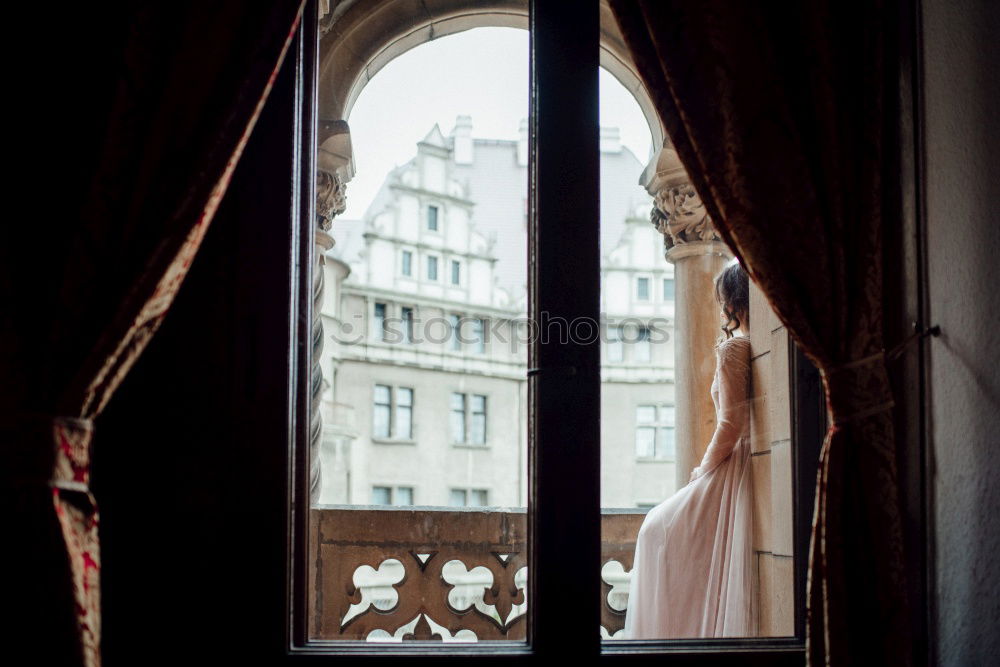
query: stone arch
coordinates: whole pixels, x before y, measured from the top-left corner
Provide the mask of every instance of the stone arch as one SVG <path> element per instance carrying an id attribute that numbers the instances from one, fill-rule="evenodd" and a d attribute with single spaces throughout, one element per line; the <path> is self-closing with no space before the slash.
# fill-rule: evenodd
<path id="1" fill-rule="evenodd" d="M 345 0 L 321 17 L 321 31 L 319 75 L 321 95 L 319 106 L 320 118 L 325 121 L 346 120 L 362 89 L 383 66 L 406 51 L 437 38 L 478 27 L 503 27 L 528 28 L 528 0 L 438 0 L 431 2 L 416 0 Z M 634 66 L 607 1 L 600 2 L 601 21 L 600 62 L 636 99 L 649 125 L 654 151 L 663 145 L 664 130 L 653 103 Z"/>

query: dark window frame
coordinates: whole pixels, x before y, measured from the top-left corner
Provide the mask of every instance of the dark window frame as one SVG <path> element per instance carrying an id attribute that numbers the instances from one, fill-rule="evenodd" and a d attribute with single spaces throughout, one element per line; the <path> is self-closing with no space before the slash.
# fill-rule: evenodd
<path id="1" fill-rule="evenodd" d="M 291 406 L 287 573 L 292 573 L 286 634 L 288 659 L 332 660 L 383 660 L 399 657 L 464 660 L 554 659 L 659 662 L 666 653 L 677 664 L 804 665 L 804 614 L 797 613 L 795 638 L 737 640 L 679 640 L 601 644 L 596 633 L 579 633 L 578 627 L 597 627 L 599 532 L 588 518 L 599 513 L 598 500 L 599 461 L 599 348 L 595 346 L 533 346 L 529 352 L 529 404 L 534 443 L 563 432 L 567 423 L 583 434 L 570 449 L 529 447 L 533 467 L 529 524 L 533 547 L 529 596 L 533 601 L 527 644 L 498 642 L 441 649 L 440 645 L 365 646 L 309 642 L 304 633 L 306 582 L 296 556 L 304 546 L 304 512 L 294 513 L 293 506 L 306 506 L 306 451 L 308 416 L 309 349 L 305 315 L 310 312 L 308 271 L 312 260 L 311 234 L 302 233 L 301 219 L 312 221 L 312 181 L 301 182 L 302 211 L 292 212 L 293 263 L 301 276 L 293 278 L 290 398 Z M 588 109 L 587 95 L 596 95 L 598 12 L 566 11 L 552 3 L 535 0 L 531 6 L 532 92 L 529 235 L 534 249 L 528 309 L 535 316 L 550 303 L 556 315 L 597 315 L 599 299 L 596 108 Z M 896 316 L 923 310 L 922 244 L 923 226 L 919 187 L 920 137 L 914 121 L 920 90 L 912 78 L 919 46 L 919 10 L 915 3 L 900 0 L 897 71 L 901 175 L 898 190 L 901 225 L 887 231 L 904 247 Z M 796 509 L 796 599 L 799 612 L 804 609 L 804 574 L 810 516 L 800 508 L 812 506 L 814 464 L 803 461 L 803 443 L 817 443 L 825 429 L 820 376 L 794 344 L 790 349 Z M 297 157 L 306 171 L 314 166 L 315 87 L 316 43 L 301 34 L 316 35 L 315 2 L 310 2 L 296 45 L 299 103 L 305 122 L 296 128 Z M 904 399 L 915 414 L 904 415 L 901 431 L 916 435 L 921 447 L 905 455 L 918 466 L 906 483 L 924 493 L 922 471 L 925 436 L 921 413 L 925 364 L 919 350 L 902 371 L 890 369 L 891 379 L 911 377 L 917 381 Z M 582 556 L 567 563 L 559 548 L 567 534 Z M 925 579 L 919 586 L 922 598 L 928 594 Z M 566 114 L 567 105 L 584 113 Z M 579 610 L 571 620 L 564 609 Z M 593 267 L 593 279 L 580 268 Z M 589 218 L 595 225 L 578 225 Z M 545 604 L 550 597 L 560 604 Z"/>

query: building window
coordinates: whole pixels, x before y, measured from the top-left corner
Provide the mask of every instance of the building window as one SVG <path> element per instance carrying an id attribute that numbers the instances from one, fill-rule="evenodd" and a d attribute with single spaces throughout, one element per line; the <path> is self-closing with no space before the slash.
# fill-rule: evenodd
<path id="1" fill-rule="evenodd" d="M 663 278 L 662 284 L 663 300 L 666 301 L 675 301 L 675 289 L 674 280 L 671 278 Z"/>
<path id="2" fill-rule="evenodd" d="M 427 279 L 431 281 L 438 281 L 438 258 L 433 256 L 429 256 L 427 266 Z"/>
<path id="3" fill-rule="evenodd" d="M 407 486 L 372 486 L 371 504 L 378 505 L 413 506 L 413 487 Z"/>
<path id="4" fill-rule="evenodd" d="M 650 330 L 646 327 L 639 327 L 636 331 L 636 338 L 634 348 L 633 361 L 639 363 L 651 362 L 651 349 Z"/>
<path id="5" fill-rule="evenodd" d="M 378 340 L 384 341 L 386 338 L 386 327 L 385 322 L 387 310 L 387 307 L 385 303 L 374 303 L 374 310 L 373 325 L 371 335 Z"/>
<path id="6" fill-rule="evenodd" d="M 461 266 L 460 262 L 456 260 L 451 260 L 451 284 L 456 285 L 460 285 L 461 270 Z"/>
<path id="7" fill-rule="evenodd" d="M 474 345 L 475 352 L 479 354 L 484 354 L 486 351 L 486 337 L 487 327 L 486 320 L 477 318 L 472 320 L 473 329 L 472 334 L 472 338 Z"/>
<path id="8" fill-rule="evenodd" d="M 449 316 L 450 329 L 450 346 L 453 351 L 459 351 L 462 349 L 461 330 L 462 319 L 460 315 L 453 314 Z"/>
<path id="9" fill-rule="evenodd" d="M 608 326 L 607 331 L 607 360 L 610 362 L 621 362 L 624 360 L 623 327 L 619 326 Z"/>
<path id="10" fill-rule="evenodd" d="M 413 388 L 399 387 L 394 388 L 388 385 L 375 384 L 373 407 L 373 438 L 384 439 L 412 440 Z"/>
<path id="11" fill-rule="evenodd" d="M 414 309 L 411 307 L 401 307 L 402 333 L 402 342 L 407 343 L 412 343 L 414 340 Z"/>
<path id="12" fill-rule="evenodd" d="M 402 275 L 407 276 L 412 276 L 412 252 L 408 250 L 402 250 L 401 271 Z"/>
<path id="13" fill-rule="evenodd" d="M 648 301 L 650 297 L 649 296 L 650 281 L 648 277 L 637 277 L 636 292 L 636 298 L 640 301 Z"/>
<path id="14" fill-rule="evenodd" d="M 427 206 L 427 229 L 431 231 L 438 231 L 438 207 L 433 205 Z"/>
<path id="15" fill-rule="evenodd" d="M 670 460 L 675 460 L 675 409 L 673 405 L 641 405 L 636 408 L 636 429 L 635 434 L 636 454 L 637 458 Z"/>
<path id="16" fill-rule="evenodd" d="M 488 506 L 488 490 L 484 489 L 461 489 L 451 488 L 449 496 L 449 504 L 454 507 L 483 507 Z"/>
<path id="17" fill-rule="evenodd" d="M 453 392 L 450 398 L 450 426 L 452 442 L 456 444 L 475 445 L 485 445 L 487 417 L 486 412 L 486 395 L 470 394 Z"/>

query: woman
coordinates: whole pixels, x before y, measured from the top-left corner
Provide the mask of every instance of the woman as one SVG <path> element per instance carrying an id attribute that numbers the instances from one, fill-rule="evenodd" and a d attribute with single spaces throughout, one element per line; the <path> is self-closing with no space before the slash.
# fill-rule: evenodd
<path id="1" fill-rule="evenodd" d="M 748 278 L 739 263 L 732 263 L 715 279 L 716 298 L 722 308 L 724 337 L 716 347 L 717 365 L 711 391 L 716 410 L 716 430 L 699 465 L 692 471 L 689 483 L 647 514 L 637 537 L 625 626 L 626 639 L 752 636 L 756 633 L 755 606 L 752 599 L 752 505 L 750 471 L 749 408 L 748 396 L 750 363 Z"/>

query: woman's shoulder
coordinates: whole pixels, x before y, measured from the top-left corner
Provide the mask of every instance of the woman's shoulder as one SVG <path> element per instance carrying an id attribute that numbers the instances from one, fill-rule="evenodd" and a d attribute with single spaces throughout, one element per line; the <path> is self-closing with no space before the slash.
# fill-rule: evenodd
<path id="1" fill-rule="evenodd" d="M 746 336 L 734 336 L 718 343 L 716 347 L 717 354 L 721 357 L 743 361 L 748 361 L 750 352 L 750 339 Z"/>
<path id="2" fill-rule="evenodd" d="M 750 338 L 747 336 L 740 335 L 738 336 L 733 336 L 723 340 L 717 344 L 716 349 L 749 349 L 750 345 Z"/>

